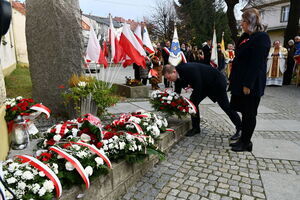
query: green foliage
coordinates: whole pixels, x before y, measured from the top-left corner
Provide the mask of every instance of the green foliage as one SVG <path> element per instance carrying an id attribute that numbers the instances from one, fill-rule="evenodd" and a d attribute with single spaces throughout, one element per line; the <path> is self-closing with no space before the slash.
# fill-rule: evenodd
<path id="1" fill-rule="evenodd" d="M 73 102 L 76 110 L 80 111 L 80 102 L 82 98 L 86 98 L 89 94 L 91 94 L 94 101 L 95 101 L 98 108 L 98 113 L 97 113 L 99 116 L 105 113 L 106 109 L 107 108 L 118 102 L 119 98 L 117 96 L 113 95 L 114 87 L 110 88 L 103 82 L 102 81 L 98 81 L 94 79 L 88 82 L 82 82 L 80 83 L 85 83 L 81 86 L 78 85 L 70 88 L 64 93 L 63 92 L 63 96 L 65 100 L 65 104 L 70 104 L 68 103 Z"/>
<path id="2" fill-rule="evenodd" d="M 214 26 L 215 26 L 217 35 L 217 41 L 221 42 L 222 31 L 224 33 L 224 37 L 225 43 L 231 42 L 230 35 L 230 30 L 227 22 L 227 18 L 226 14 L 222 5 L 218 3 L 214 0 L 179 0 L 180 6 L 176 9 L 178 14 L 181 21 L 178 26 L 178 33 L 180 40 L 197 46 L 202 48 L 202 43 L 209 39 L 212 39 Z"/>
<path id="3" fill-rule="evenodd" d="M 8 98 L 19 96 L 22 96 L 26 98 L 31 98 L 32 96 L 32 84 L 29 69 L 28 67 L 22 67 L 22 66 L 18 64 L 16 70 L 13 71 L 9 76 L 5 77 L 5 83 L 7 95 Z"/>

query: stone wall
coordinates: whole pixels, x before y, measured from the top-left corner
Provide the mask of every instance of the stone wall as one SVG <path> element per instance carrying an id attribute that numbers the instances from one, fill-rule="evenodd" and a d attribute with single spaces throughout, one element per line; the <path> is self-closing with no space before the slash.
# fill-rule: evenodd
<path id="1" fill-rule="evenodd" d="M 33 98 L 38 102 L 42 102 L 51 109 L 53 113 L 60 114 L 65 111 L 61 94 L 68 88 L 68 81 L 72 74 L 78 74 L 82 73 L 83 55 L 82 30 L 81 25 L 81 17 L 78 0 L 45 0 L 41 1 L 33 0 L 26 0 L 26 7 L 27 11 L 26 16 L 26 33 L 28 56 L 30 67 L 30 71 L 33 87 Z"/>
<path id="2" fill-rule="evenodd" d="M 149 157 L 142 163 L 129 164 L 123 161 L 116 163 L 112 163 L 113 169 L 106 176 L 102 176 L 91 182 L 91 187 L 87 190 L 83 187 L 74 187 L 70 190 L 64 191 L 61 200 L 71 200 L 75 199 L 80 194 L 84 194 L 84 197 L 81 199 L 91 200 L 89 199 L 109 200 L 113 200 L 118 199 L 121 195 L 125 194 L 130 187 L 134 184 L 151 168 L 159 161 L 157 157 L 153 155 Z M 183 137 L 186 131 L 191 127 L 190 120 L 186 120 L 171 119 L 169 122 L 171 128 L 175 129 L 175 133 L 169 132 L 163 133 L 161 136 L 161 140 L 159 140 L 159 145 L 160 149 L 166 152 L 176 143 Z"/>
<path id="3" fill-rule="evenodd" d="M 6 91 L 4 79 L 3 73 L 1 67 L 0 69 L 0 106 L 2 105 L 6 97 Z"/>

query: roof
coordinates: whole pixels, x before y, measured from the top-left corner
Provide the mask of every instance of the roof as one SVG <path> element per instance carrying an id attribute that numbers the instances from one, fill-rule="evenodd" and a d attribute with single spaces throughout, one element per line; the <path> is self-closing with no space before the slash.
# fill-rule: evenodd
<path id="1" fill-rule="evenodd" d="M 81 21 L 82 29 L 85 30 L 89 31 L 90 30 L 90 26 L 85 22 L 82 20 Z"/>
<path id="2" fill-rule="evenodd" d="M 97 23 L 104 24 L 108 26 L 110 25 L 110 20 L 111 19 L 102 17 L 91 15 L 82 14 L 85 16 L 96 21 Z M 113 20 L 113 24 L 115 28 L 119 28 L 123 26 L 122 25 L 120 22 Z"/>
<path id="3" fill-rule="evenodd" d="M 253 0 L 251 2 L 250 0 L 247 4 L 241 11 L 243 11 L 249 8 L 254 8 L 252 7 L 259 9 L 280 4 L 290 2 L 289 0 L 261 0 L 256 2 Z"/>
<path id="4" fill-rule="evenodd" d="M 26 15 L 26 9 L 25 4 L 17 1 L 12 1 L 12 7 L 16 10 L 20 12 L 21 14 Z"/>

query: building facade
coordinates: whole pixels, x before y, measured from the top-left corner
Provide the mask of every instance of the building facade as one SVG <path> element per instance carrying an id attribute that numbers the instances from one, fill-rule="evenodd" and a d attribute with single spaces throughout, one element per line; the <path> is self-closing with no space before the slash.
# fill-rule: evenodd
<path id="1" fill-rule="evenodd" d="M 246 6 L 243 10 L 251 7 L 255 7 L 256 8 L 260 11 L 262 19 L 263 24 L 267 26 L 267 33 L 269 34 L 272 43 L 277 40 L 279 40 L 283 45 L 284 37 L 284 32 L 287 25 L 290 7 L 290 1 L 288 0 L 257 0 L 250 4 L 246 5 Z"/>

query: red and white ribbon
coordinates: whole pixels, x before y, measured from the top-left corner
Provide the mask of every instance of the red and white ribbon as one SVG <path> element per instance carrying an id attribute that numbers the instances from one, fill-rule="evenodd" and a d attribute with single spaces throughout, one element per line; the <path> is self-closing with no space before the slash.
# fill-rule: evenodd
<path id="1" fill-rule="evenodd" d="M 41 104 L 36 104 L 31 107 L 29 108 L 32 110 L 33 110 L 46 114 L 47 118 L 51 117 L 50 116 L 51 110 L 47 107 Z"/>
<path id="2" fill-rule="evenodd" d="M 78 142 L 72 142 L 70 143 L 75 144 L 87 147 L 93 152 L 97 154 L 97 155 L 103 159 L 108 166 L 108 167 L 112 169 L 112 165 L 109 159 L 105 154 L 103 150 L 101 148 L 100 150 L 93 145 L 87 144 L 88 143 Z"/>
<path id="3" fill-rule="evenodd" d="M 139 127 L 141 126 L 134 122 L 127 122 L 124 124 L 133 124 L 136 129 L 137 130 L 139 134 L 144 134 L 144 133 L 141 127 Z"/>
<path id="4" fill-rule="evenodd" d="M 56 129 L 55 133 L 64 134 L 66 134 L 69 130 L 67 128 L 68 125 L 77 125 L 76 123 L 68 121 L 67 121 L 62 124 L 60 124 L 56 125 L 55 129 Z"/>
<path id="5" fill-rule="evenodd" d="M 175 130 L 170 128 L 167 128 L 166 131 L 171 132 L 175 132 Z"/>
<path id="6" fill-rule="evenodd" d="M 195 105 L 188 99 L 185 97 L 183 97 L 190 106 L 191 106 L 193 113 L 197 113 L 197 109 Z"/>
<path id="7" fill-rule="evenodd" d="M 62 193 L 62 188 L 60 180 L 58 178 L 54 172 L 46 165 L 37 159 L 31 156 L 27 155 L 16 155 L 16 157 L 20 158 L 22 163 L 26 163 L 27 162 L 32 166 L 39 170 L 40 171 L 44 172 L 44 173 L 53 183 L 55 187 L 56 191 L 56 195 L 58 198 L 61 197 Z"/>
<path id="8" fill-rule="evenodd" d="M 93 125 L 97 126 L 97 127 L 101 128 L 101 120 L 97 117 L 89 113 L 85 115 L 87 117 L 83 118 L 88 121 Z"/>
<path id="9" fill-rule="evenodd" d="M 63 150 L 59 148 L 53 146 L 48 149 L 55 152 L 64 158 L 72 164 L 76 169 L 78 173 L 79 173 L 86 185 L 87 190 L 90 186 L 90 182 L 88 176 L 80 162 L 74 157 Z"/>

